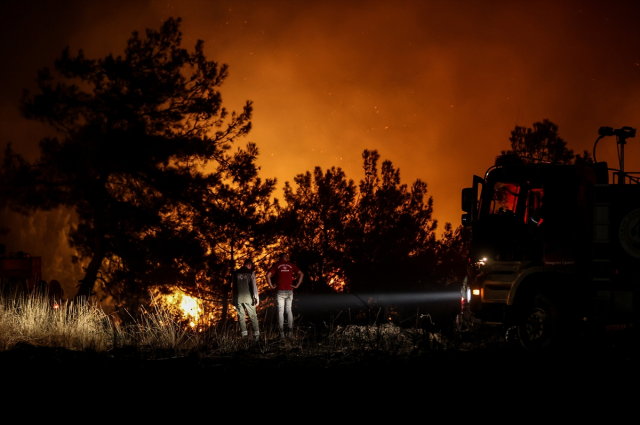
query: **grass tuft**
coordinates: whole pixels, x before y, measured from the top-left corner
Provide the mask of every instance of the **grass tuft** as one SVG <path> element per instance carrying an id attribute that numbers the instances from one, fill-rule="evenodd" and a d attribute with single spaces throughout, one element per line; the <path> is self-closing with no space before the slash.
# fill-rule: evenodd
<path id="1" fill-rule="evenodd" d="M 451 335 L 445 336 L 440 332 L 436 332 L 431 321 L 429 328 L 417 327 L 405 328 L 389 323 L 364 326 L 351 324 L 336 325 L 335 320 L 318 326 L 296 320 L 292 338 L 280 339 L 278 328 L 271 323 L 261 323 L 260 339 L 256 342 L 251 336 L 242 338 L 239 334 L 237 323 L 230 321 L 228 328 L 197 326 L 193 327 L 163 306 L 155 304 L 138 317 L 132 317 L 124 324 L 108 315 L 96 304 L 79 305 L 72 302 L 61 302 L 58 308 L 53 308 L 52 303 L 47 296 L 0 297 L 0 351 L 10 350 L 20 343 L 43 347 L 58 347 L 78 351 L 91 350 L 99 352 L 127 352 L 146 359 L 164 359 L 196 355 L 201 358 L 212 358 L 218 356 L 247 356 L 251 358 L 321 358 L 329 364 L 336 361 L 345 362 L 356 362 L 375 353 L 398 357 L 422 355 L 447 350 L 464 349 Z"/>
<path id="2" fill-rule="evenodd" d="M 102 351 L 109 348 L 111 336 L 109 319 L 102 309 L 92 304 L 80 305 L 69 302 L 57 302 L 58 308 L 54 308 L 48 297 L 33 296 L 13 297 L 0 296 L 0 350 L 9 350 L 17 344 L 24 343 L 39 346 L 62 347 L 74 350 L 91 350 Z"/>

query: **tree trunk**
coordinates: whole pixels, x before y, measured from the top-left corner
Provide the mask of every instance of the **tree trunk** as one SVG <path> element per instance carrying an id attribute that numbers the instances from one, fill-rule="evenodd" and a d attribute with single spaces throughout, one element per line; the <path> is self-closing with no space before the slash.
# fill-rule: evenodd
<path id="1" fill-rule="evenodd" d="M 98 274 L 105 256 L 104 238 L 103 227 L 99 221 L 100 220 L 97 216 L 94 220 L 94 243 L 93 256 L 86 270 L 84 278 L 79 281 L 78 290 L 74 298 L 76 302 L 83 303 L 89 299 L 93 291 Z"/>
<path id="2" fill-rule="evenodd" d="M 225 330 L 227 325 L 228 315 L 229 294 L 229 290 L 232 283 L 231 281 L 227 282 L 227 279 L 224 279 L 222 287 L 222 309 L 221 326 L 221 330 Z M 233 235 L 231 238 L 231 271 L 228 276 L 232 276 L 235 264 L 234 258 L 235 254 L 234 249 L 234 243 L 235 239 Z"/>
<path id="3" fill-rule="evenodd" d="M 85 277 L 79 281 L 78 290 L 74 298 L 78 301 L 82 298 L 84 301 L 88 300 L 92 293 L 97 279 L 97 275 L 100 269 L 104 257 L 104 253 L 95 253 L 91 260 L 88 267 L 87 266 Z"/>
<path id="4" fill-rule="evenodd" d="M 225 281 L 222 286 L 222 305 L 221 324 L 220 326 L 221 330 L 226 329 L 227 323 L 228 314 L 229 294 L 229 287 Z"/>

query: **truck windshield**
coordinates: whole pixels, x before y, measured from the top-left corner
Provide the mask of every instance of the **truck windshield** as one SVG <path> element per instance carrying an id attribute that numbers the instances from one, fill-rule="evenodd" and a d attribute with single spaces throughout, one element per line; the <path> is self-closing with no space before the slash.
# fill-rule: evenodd
<path id="1" fill-rule="evenodd" d="M 496 215 L 515 215 L 518 200 L 518 196 L 520 192 L 520 185 L 502 182 L 496 182 L 493 189 L 493 193 L 489 210 L 489 214 Z"/>

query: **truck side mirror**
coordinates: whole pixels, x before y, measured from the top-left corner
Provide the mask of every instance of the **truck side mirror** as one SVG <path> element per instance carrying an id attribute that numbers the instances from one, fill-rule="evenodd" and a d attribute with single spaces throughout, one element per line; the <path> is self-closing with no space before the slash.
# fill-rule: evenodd
<path id="1" fill-rule="evenodd" d="M 473 209 L 473 205 L 476 201 L 475 196 L 475 192 L 473 188 L 464 188 L 462 191 L 462 195 L 461 202 L 462 210 L 467 213 L 471 213 Z"/>
<path id="2" fill-rule="evenodd" d="M 468 213 L 464 213 L 461 218 L 462 226 L 467 227 L 471 225 L 471 215 Z"/>

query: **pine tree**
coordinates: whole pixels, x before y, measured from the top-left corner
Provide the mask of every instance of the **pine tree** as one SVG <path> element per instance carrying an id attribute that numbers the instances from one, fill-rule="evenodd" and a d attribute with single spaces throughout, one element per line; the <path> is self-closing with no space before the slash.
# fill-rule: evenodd
<path id="1" fill-rule="evenodd" d="M 285 200 L 288 206 L 281 210 L 282 234 L 282 246 L 292 253 L 292 258 L 296 259 L 309 281 L 305 286 L 307 290 L 314 292 L 326 290 L 330 287 L 336 290 L 344 290 L 345 276 L 347 225 L 353 214 L 355 203 L 356 188 L 352 180 L 348 180 L 341 169 L 333 167 L 323 172 L 319 166 L 311 173 L 300 174 L 293 179 L 296 184 L 295 190 L 287 181 L 285 185 Z"/>
<path id="2" fill-rule="evenodd" d="M 192 280 L 188 273 L 207 261 L 207 247 L 198 237 L 198 231 L 186 220 L 193 211 L 205 210 L 210 187 L 221 185 L 221 172 L 234 163 L 227 151 L 234 140 L 247 134 L 251 127 L 252 104 L 248 101 L 240 113 L 229 113 L 223 106 L 219 88 L 228 76 L 228 67 L 205 59 L 203 41 L 197 42 L 192 53 L 181 47 L 180 19 L 168 19 L 159 30 L 147 30 L 145 36 L 133 33 L 122 56 L 88 59 L 81 50 L 75 57 L 66 48 L 55 62 L 54 70 L 44 69 L 38 73 L 38 93 L 26 93 L 21 107 L 26 118 L 45 122 L 57 131 L 57 136 L 43 139 L 40 143 L 41 158 L 31 163 L 8 147 L 3 168 L 4 179 L 11 183 L 12 206 L 23 211 L 69 206 L 75 209 L 79 220 L 70 237 L 72 244 L 90 261 L 76 295 L 83 297 L 90 296 L 99 277 L 113 285 L 114 292 L 140 290 L 143 281 L 166 283 Z"/>
<path id="3" fill-rule="evenodd" d="M 581 165 L 593 163 L 591 156 L 586 150 L 581 154 L 575 155 L 573 150 L 567 147 L 567 142 L 559 136 L 558 129 L 558 125 L 545 118 L 543 121 L 534 123 L 533 128 L 529 128 L 518 126 L 512 131 L 509 140 L 511 145 L 511 149 L 506 151 L 502 151 L 502 155 L 513 155 L 538 162 L 546 162 L 560 164 L 576 164 Z"/>
<path id="4" fill-rule="evenodd" d="M 377 151 L 365 150 L 363 154 L 365 177 L 359 184 L 359 199 L 356 206 L 354 218 L 349 224 L 349 237 L 348 250 L 351 267 L 349 271 L 349 286 L 351 290 L 407 289 L 425 286 L 429 281 L 429 275 L 435 265 L 435 231 L 438 222 L 433 218 L 433 201 L 431 197 L 425 199 L 428 184 L 418 179 L 409 187 L 401 182 L 399 170 L 388 160 L 383 162 L 380 174 L 376 165 L 380 157 Z"/>
<path id="5" fill-rule="evenodd" d="M 199 238 L 207 248 L 206 263 L 206 273 L 201 282 L 201 288 L 185 288 L 191 295 L 213 301 L 221 306 L 221 326 L 225 326 L 227 320 L 231 286 L 230 275 L 246 260 L 251 260 L 258 275 L 260 268 L 267 268 L 274 253 L 273 246 L 277 244 L 277 236 L 275 228 L 276 205 L 270 200 L 276 184 L 276 179 L 268 179 L 264 181 L 258 177 L 258 169 L 256 162 L 259 153 L 256 145 L 250 142 L 245 149 L 238 149 L 228 162 L 228 166 L 220 171 L 220 184 L 210 189 L 205 199 L 205 207 L 201 210 L 195 211 L 190 220 L 193 224 Z"/>

